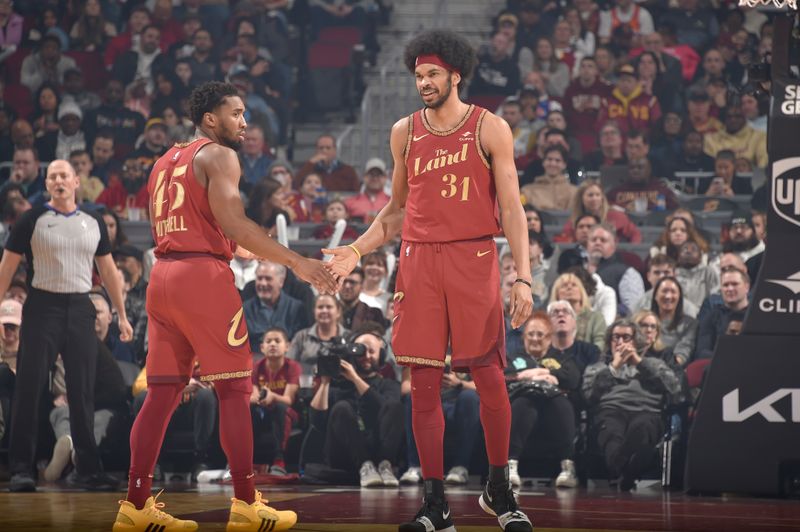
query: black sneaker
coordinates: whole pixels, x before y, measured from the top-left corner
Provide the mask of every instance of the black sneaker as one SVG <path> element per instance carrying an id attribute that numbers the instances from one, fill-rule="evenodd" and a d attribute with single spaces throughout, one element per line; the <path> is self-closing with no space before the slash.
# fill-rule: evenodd
<path id="1" fill-rule="evenodd" d="M 11 476 L 9 488 L 11 492 L 36 492 L 36 482 L 33 476 L 29 473 L 16 473 Z"/>
<path id="2" fill-rule="evenodd" d="M 424 501 L 422 507 L 416 515 L 413 521 L 405 523 L 399 525 L 398 532 L 456 532 L 456 529 L 451 518 L 451 513 L 446 500 L 439 503 Z"/>
<path id="3" fill-rule="evenodd" d="M 494 488 L 487 482 L 484 490 L 479 499 L 479 503 L 482 509 L 489 515 L 496 516 L 502 530 L 506 532 L 532 532 L 533 526 L 531 522 L 524 512 L 520 511 L 514 494 L 509 483 L 505 483 L 502 487 Z"/>
<path id="4" fill-rule="evenodd" d="M 86 490 L 87 491 L 116 491 L 119 487 L 120 481 L 111 475 L 103 472 L 100 472 L 88 475 L 79 475 L 76 471 L 72 471 L 66 478 L 65 484 L 69 488 Z"/>
<path id="5" fill-rule="evenodd" d="M 418 512 L 413 521 L 401 524 L 398 529 L 399 532 L 456 532 L 456 529 L 451 518 L 451 511 L 444 497 L 444 484 L 442 480 L 438 479 L 435 480 L 429 479 L 424 481 L 424 496 L 422 508 Z"/>

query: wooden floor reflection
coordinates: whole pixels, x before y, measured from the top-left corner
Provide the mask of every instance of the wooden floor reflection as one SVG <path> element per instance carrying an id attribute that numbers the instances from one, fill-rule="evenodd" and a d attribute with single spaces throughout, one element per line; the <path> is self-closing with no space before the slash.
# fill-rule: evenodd
<path id="1" fill-rule="evenodd" d="M 618 531 L 800 531 L 800 503 L 795 500 L 779 500 L 738 497 L 692 497 L 679 493 L 665 493 L 657 488 L 648 488 L 626 496 L 602 490 L 544 490 L 522 489 L 519 504 L 533 520 L 537 531 L 613 530 Z M 353 487 L 307 486 L 261 486 L 275 508 L 295 510 L 299 516 L 296 531 L 385 532 L 397 530 L 397 523 L 414 515 L 420 503 L 421 491 L 418 487 L 362 490 Z M 85 493 L 44 486 L 39 492 L 30 494 L 12 494 L 0 483 L 0 531 L 91 531 L 110 530 L 117 508 L 117 502 L 125 493 Z M 232 488 L 213 485 L 191 486 L 179 483 L 169 484 L 160 499 L 172 515 L 199 521 L 201 531 L 224 531 Z M 448 496 L 459 532 L 500 531 L 495 519 L 483 514 L 477 504 L 478 484 L 462 489 L 448 489 Z"/>

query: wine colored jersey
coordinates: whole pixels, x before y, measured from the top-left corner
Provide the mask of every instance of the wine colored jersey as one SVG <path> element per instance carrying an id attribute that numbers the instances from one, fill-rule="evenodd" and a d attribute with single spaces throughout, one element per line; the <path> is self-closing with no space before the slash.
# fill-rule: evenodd
<path id="1" fill-rule="evenodd" d="M 232 259 L 236 244 L 226 237 L 212 213 L 208 199 L 208 191 L 196 181 L 193 166 L 193 160 L 198 151 L 213 141 L 201 138 L 187 143 L 174 144 L 155 164 L 149 178 L 147 188 L 151 203 L 151 220 L 154 239 L 156 243 L 155 256 L 160 257 L 173 252 L 184 253 L 200 253 L 212 255 L 228 261 Z"/>
<path id="2" fill-rule="evenodd" d="M 273 372 L 269 367 L 267 363 L 267 358 L 262 358 L 255 367 L 252 376 L 252 383 L 261 387 L 265 387 L 276 394 L 283 395 L 287 385 L 291 384 L 295 385 L 299 385 L 299 379 L 302 372 L 302 368 L 298 362 L 287 358 L 279 369 Z"/>
<path id="3" fill-rule="evenodd" d="M 418 111 L 410 116 L 405 155 L 409 191 L 402 233 L 403 240 L 413 242 L 448 242 L 468 240 L 495 235 L 499 232 L 498 211 L 495 183 L 489 160 L 480 143 L 480 131 L 486 110 L 472 104 L 461 122 L 450 131 L 436 131 L 427 121 L 424 110 Z"/>

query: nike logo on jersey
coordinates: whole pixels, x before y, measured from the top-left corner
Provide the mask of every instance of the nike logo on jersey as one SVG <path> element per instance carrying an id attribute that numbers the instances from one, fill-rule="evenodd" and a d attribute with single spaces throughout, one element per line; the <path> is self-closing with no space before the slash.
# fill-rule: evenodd
<path id="1" fill-rule="evenodd" d="M 447 520 L 450 516 L 450 509 L 448 508 L 446 513 L 443 513 L 442 516 L 444 520 Z"/>
<path id="2" fill-rule="evenodd" d="M 420 136 L 415 136 L 413 137 L 413 141 L 418 141 L 428 136 L 429 136 L 429 134 L 425 134 Z"/>
<path id="3" fill-rule="evenodd" d="M 477 257 L 482 257 L 492 252 L 489 250 L 487 251 L 479 251 L 475 254 L 477 254 Z"/>

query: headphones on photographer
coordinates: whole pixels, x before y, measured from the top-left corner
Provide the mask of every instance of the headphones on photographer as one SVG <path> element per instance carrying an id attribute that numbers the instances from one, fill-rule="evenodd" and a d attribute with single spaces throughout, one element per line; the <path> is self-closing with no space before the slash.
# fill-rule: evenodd
<path id="1" fill-rule="evenodd" d="M 348 339 L 349 344 L 355 343 L 355 340 L 361 336 L 366 335 L 372 336 L 380 341 L 381 347 L 379 353 L 379 368 L 383 367 L 387 361 L 388 355 L 387 343 L 383 337 L 379 335 L 376 331 L 368 330 L 360 331 L 351 334 Z"/>

